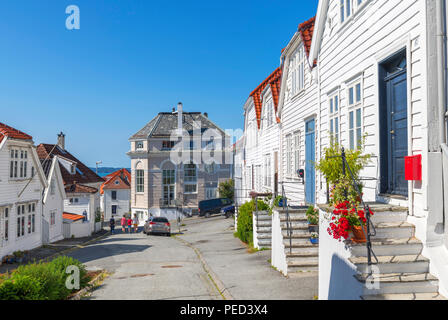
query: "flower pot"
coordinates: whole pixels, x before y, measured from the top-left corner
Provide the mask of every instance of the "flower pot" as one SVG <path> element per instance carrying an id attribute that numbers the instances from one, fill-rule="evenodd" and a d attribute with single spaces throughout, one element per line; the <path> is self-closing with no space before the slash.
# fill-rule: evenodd
<path id="1" fill-rule="evenodd" d="M 353 235 L 354 236 L 350 239 L 354 242 L 357 243 L 365 243 L 367 242 L 366 235 L 366 231 L 363 227 L 359 226 L 353 226 L 351 227 Z"/>
<path id="2" fill-rule="evenodd" d="M 313 244 L 318 244 L 319 243 L 319 239 L 317 238 L 310 238 L 310 242 Z"/>
<path id="3" fill-rule="evenodd" d="M 317 225 L 313 225 L 309 224 L 308 228 L 310 233 L 318 233 L 319 231 L 319 226 Z"/>

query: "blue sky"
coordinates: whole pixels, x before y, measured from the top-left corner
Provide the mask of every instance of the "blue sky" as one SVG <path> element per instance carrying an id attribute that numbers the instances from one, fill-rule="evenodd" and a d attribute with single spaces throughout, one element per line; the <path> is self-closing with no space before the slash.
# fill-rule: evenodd
<path id="1" fill-rule="evenodd" d="M 183 102 L 185 111 L 208 112 L 211 119 L 223 128 L 241 129 L 243 124 L 242 108 L 250 92 L 278 66 L 281 49 L 285 47 L 300 23 L 315 15 L 318 1 L 272 1 L 160 1 L 138 0 L 0 0 L 0 121 L 32 135 L 36 144 L 56 142 L 58 131 L 66 132 L 66 148 L 87 165 L 94 166 L 96 161 L 103 160 L 103 166 L 129 167 L 130 161 L 125 153 L 129 150 L 128 138 L 140 129 L 158 113 L 170 111 L 179 101 Z M 66 30 L 66 7 L 73 4 L 79 6 L 81 19 L 80 30 Z"/>

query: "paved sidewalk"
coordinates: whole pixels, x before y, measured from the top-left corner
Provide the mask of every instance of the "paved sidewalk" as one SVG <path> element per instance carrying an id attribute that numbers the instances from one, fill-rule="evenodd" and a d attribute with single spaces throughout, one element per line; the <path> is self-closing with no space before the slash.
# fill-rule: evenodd
<path id="1" fill-rule="evenodd" d="M 27 264 L 27 263 L 35 261 L 39 261 L 44 259 L 51 258 L 58 254 L 63 253 L 68 250 L 70 250 L 89 242 L 108 233 L 108 230 L 103 230 L 97 233 L 96 233 L 89 237 L 78 238 L 74 239 L 64 239 L 54 243 L 30 250 L 26 256 L 25 261 L 21 265 Z M 16 263 L 14 264 L 6 264 L 0 265 L 0 274 L 11 272 L 17 268 L 20 265 Z"/>
<path id="2" fill-rule="evenodd" d="M 261 251 L 254 253 L 248 253 L 247 247 L 238 239 L 234 237 L 233 220 L 216 217 L 200 223 L 191 221 L 186 223 L 184 234 L 179 236 L 199 250 L 209 266 L 235 300 L 313 300 L 318 294 L 318 273 L 305 273 L 296 275 L 288 279 L 270 266 L 271 251 Z"/>

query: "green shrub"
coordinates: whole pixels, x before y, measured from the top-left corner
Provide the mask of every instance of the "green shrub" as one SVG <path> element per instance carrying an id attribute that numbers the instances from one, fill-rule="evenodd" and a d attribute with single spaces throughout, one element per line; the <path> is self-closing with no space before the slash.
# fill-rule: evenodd
<path id="1" fill-rule="evenodd" d="M 19 267 L 9 275 L 5 275 L 0 281 L 0 300 L 64 300 L 74 291 L 66 287 L 66 281 L 69 274 L 66 273 L 67 267 L 73 265 L 78 267 L 80 272 L 80 288 L 86 287 L 88 281 L 86 268 L 80 262 L 70 257 L 61 256 L 50 262 L 33 263 Z"/>
<path id="2" fill-rule="evenodd" d="M 308 221 L 311 225 L 318 225 L 319 223 L 319 211 L 316 209 L 312 205 L 308 207 L 306 214 Z"/>
<path id="3" fill-rule="evenodd" d="M 255 210 L 255 200 L 251 200 L 253 201 L 247 202 L 240 207 L 238 213 L 238 222 L 236 236 L 242 241 L 250 245 L 254 244 L 253 243 L 253 213 Z M 268 204 L 261 200 L 257 201 L 259 211 L 266 211 L 270 209 Z"/>
<path id="4" fill-rule="evenodd" d="M 45 298 L 42 294 L 42 285 L 39 280 L 25 275 L 16 275 L 12 278 L 6 279 L 0 283 L 0 300 L 45 300 Z"/>

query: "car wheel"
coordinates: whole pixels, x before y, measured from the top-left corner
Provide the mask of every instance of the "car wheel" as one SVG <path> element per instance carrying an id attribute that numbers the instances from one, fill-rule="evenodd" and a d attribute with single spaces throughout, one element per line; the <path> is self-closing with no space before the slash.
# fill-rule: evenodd
<path id="1" fill-rule="evenodd" d="M 208 211 L 205 215 L 205 218 L 209 218 L 210 217 L 210 213 Z"/>

